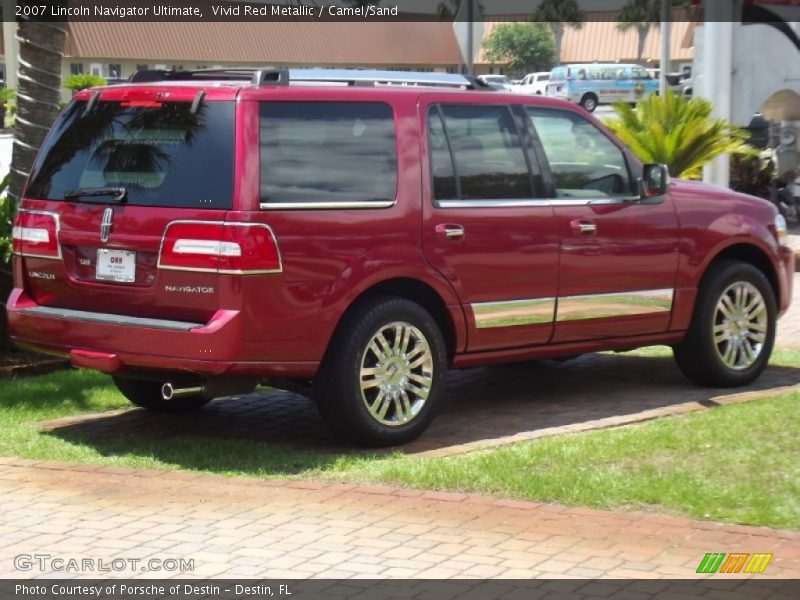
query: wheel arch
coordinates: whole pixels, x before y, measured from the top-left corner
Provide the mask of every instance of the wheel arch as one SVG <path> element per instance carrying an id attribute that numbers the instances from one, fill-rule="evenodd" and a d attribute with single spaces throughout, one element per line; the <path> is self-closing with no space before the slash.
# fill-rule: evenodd
<path id="1" fill-rule="evenodd" d="M 754 243 L 746 242 L 738 242 L 723 248 L 709 260 L 705 266 L 701 280 L 701 284 L 712 265 L 724 260 L 734 260 L 750 264 L 760 270 L 766 276 L 775 295 L 776 300 L 780 298 L 780 284 L 777 272 L 774 265 L 767 252 Z"/>
<path id="2" fill-rule="evenodd" d="M 427 310 L 438 324 L 446 345 L 448 362 L 452 362 L 453 357 L 465 343 L 465 325 L 463 313 L 459 307 L 448 306 L 444 299 L 436 289 L 422 280 L 410 277 L 397 276 L 379 281 L 374 283 L 355 296 L 340 317 L 334 329 L 334 337 L 339 330 L 346 316 L 358 308 L 366 299 L 378 296 L 394 296 L 404 298 L 415 302 Z"/>
<path id="3" fill-rule="evenodd" d="M 684 330 L 688 328 L 695 310 L 698 294 L 713 265 L 726 260 L 735 260 L 749 264 L 760 270 L 766 277 L 775 295 L 776 300 L 780 304 L 782 284 L 782 280 L 775 263 L 771 258 L 769 250 L 761 245 L 757 239 L 746 239 L 741 238 L 729 240 L 726 244 L 719 245 L 707 255 L 706 260 L 697 267 L 692 278 L 695 283 L 689 287 L 688 282 L 677 286 L 673 310 L 673 318 L 670 326 L 670 330 Z"/>

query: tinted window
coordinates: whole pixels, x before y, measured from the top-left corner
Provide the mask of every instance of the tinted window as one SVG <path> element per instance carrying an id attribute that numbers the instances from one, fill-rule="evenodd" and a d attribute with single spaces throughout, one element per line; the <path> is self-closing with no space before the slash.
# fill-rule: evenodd
<path id="1" fill-rule="evenodd" d="M 541 141 L 550 166 L 558 197 L 590 197 L 628 195 L 632 193 L 631 183 L 623 153 L 597 128 L 578 114 L 568 111 L 534 108 L 528 108 L 528 113 Z"/>
<path id="2" fill-rule="evenodd" d="M 451 199 L 457 199 L 458 195 L 452 159 L 442 123 L 438 110 L 434 107 L 428 112 L 428 143 L 431 166 L 431 175 L 434 199 L 440 200 Z"/>
<path id="3" fill-rule="evenodd" d="M 442 107 L 449 142 L 454 156 L 460 187 L 461 199 L 502 199 L 531 198 L 533 194 L 527 165 L 515 123 L 507 106 L 446 105 Z"/>
<path id="4" fill-rule="evenodd" d="M 87 102 L 74 102 L 64 109 L 34 166 L 27 192 L 28 197 L 62 200 L 67 192 L 108 187 L 125 187 L 129 204 L 207 208 L 231 208 L 233 174 L 234 106 L 232 102 L 209 102 L 201 104 L 195 115 L 190 110 L 190 103 L 124 102 L 99 101 L 89 112 L 85 112 Z"/>
<path id="5" fill-rule="evenodd" d="M 337 203 L 344 202 L 392 201 L 395 197 L 397 161 L 393 114 L 390 106 L 381 103 L 321 102 L 263 102 L 260 108 L 260 156 L 261 172 L 260 189 L 261 201 L 268 202 Z"/>

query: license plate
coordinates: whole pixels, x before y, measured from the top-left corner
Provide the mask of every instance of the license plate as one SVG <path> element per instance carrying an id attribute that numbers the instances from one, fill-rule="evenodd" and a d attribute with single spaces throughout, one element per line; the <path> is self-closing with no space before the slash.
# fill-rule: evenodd
<path id="1" fill-rule="evenodd" d="M 135 281 L 136 260 L 136 253 L 132 251 L 108 249 L 98 249 L 97 253 L 96 270 L 96 279 L 110 281 L 126 283 L 130 283 Z"/>

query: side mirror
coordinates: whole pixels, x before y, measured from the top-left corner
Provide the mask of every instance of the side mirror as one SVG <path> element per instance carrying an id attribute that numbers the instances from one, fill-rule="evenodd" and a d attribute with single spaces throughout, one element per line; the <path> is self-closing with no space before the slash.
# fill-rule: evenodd
<path id="1" fill-rule="evenodd" d="M 643 166 L 642 189 L 641 197 L 646 198 L 662 195 L 667 192 L 670 183 L 670 179 L 667 166 L 663 164 L 647 164 Z"/>

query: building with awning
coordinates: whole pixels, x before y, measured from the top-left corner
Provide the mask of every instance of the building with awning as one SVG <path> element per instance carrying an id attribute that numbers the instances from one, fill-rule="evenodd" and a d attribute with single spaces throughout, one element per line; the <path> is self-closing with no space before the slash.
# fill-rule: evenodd
<path id="1" fill-rule="evenodd" d="M 139 68 L 193 69 L 203 67 L 258 66 L 372 68 L 424 71 L 458 72 L 462 62 L 452 24 L 448 21 L 404 22 L 139 22 L 132 21 L 89 22 L 68 22 L 62 73 L 63 78 L 75 73 L 93 73 L 108 79 L 126 79 Z M 636 58 L 637 36 L 634 31 L 620 32 L 613 12 L 587 13 L 587 21 L 581 30 L 567 29 L 564 37 L 562 62 L 633 62 Z M 672 70 L 679 71 L 692 62 L 693 48 L 681 44 L 689 23 L 674 23 Z M 5 61 L 9 87 L 16 87 L 14 21 L 3 26 L 7 42 L 3 47 L 12 58 Z M 647 38 L 643 63 L 647 67 L 657 66 L 660 30 L 653 26 Z M 490 61 L 477 43 L 475 57 L 476 73 L 505 73 L 505 65 Z M 486 22 L 484 35 L 488 35 L 501 21 Z"/>

